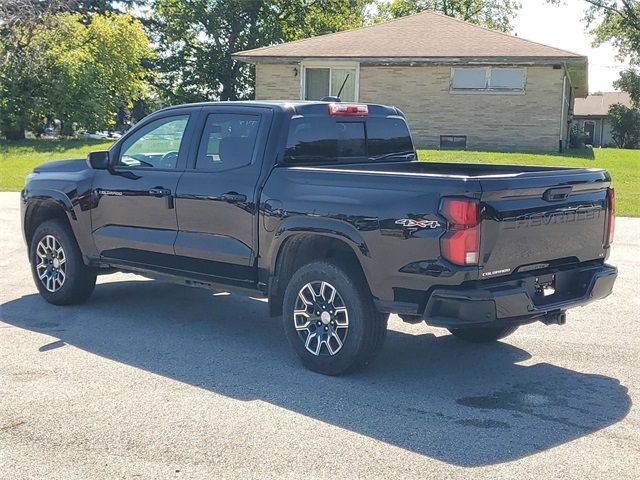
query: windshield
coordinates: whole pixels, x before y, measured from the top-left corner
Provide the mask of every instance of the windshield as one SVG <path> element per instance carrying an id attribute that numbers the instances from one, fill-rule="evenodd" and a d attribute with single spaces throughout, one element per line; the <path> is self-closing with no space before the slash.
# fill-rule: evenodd
<path id="1" fill-rule="evenodd" d="M 293 118 L 290 125 L 285 154 L 285 163 L 364 162 L 398 159 L 413 159 L 415 153 L 407 125 L 404 119 L 398 116 L 339 118 L 327 116 L 308 116 Z"/>

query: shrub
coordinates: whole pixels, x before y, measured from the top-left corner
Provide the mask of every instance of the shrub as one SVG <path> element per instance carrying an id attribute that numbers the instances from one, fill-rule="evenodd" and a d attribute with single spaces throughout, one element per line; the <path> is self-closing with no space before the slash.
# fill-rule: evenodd
<path id="1" fill-rule="evenodd" d="M 611 123 L 612 136 L 614 141 L 619 148 L 638 148 L 640 141 L 640 110 L 637 108 L 630 108 L 620 104 L 614 104 L 609 109 L 608 113 Z"/>

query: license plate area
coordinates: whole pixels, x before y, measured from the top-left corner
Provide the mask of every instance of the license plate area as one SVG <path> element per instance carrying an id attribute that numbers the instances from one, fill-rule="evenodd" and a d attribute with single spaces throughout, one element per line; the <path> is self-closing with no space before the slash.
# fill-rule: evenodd
<path id="1" fill-rule="evenodd" d="M 556 293 L 556 274 L 548 274 L 548 275 L 535 276 L 534 287 L 534 292 L 537 297 L 550 297 Z"/>
<path id="2" fill-rule="evenodd" d="M 562 270 L 554 270 L 528 277 L 525 282 L 526 288 L 535 306 L 539 308 L 543 307 L 547 304 L 551 304 L 582 296 L 585 292 L 591 280 L 592 273 L 588 271 Z"/>

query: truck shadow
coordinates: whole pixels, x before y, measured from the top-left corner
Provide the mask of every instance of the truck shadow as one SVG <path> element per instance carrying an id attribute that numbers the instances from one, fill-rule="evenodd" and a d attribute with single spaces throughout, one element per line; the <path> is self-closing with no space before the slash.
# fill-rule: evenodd
<path id="1" fill-rule="evenodd" d="M 450 336 L 412 335 L 390 330 L 382 353 L 376 362 L 363 372 L 341 377 L 327 377 L 304 370 L 297 362 L 285 340 L 279 320 L 269 319 L 265 302 L 235 296 L 213 295 L 209 292 L 152 281 L 131 281 L 100 284 L 87 304 L 74 307 L 50 307 L 35 293 L 1 305 L 1 320 L 18 327 L 50 335 L 59 339 L 39 348 L 43 354 L 66 343 L 95 354 L 243 401 L 262 400 L 301 414 L 424 455 L 460 466 L 481 466 L 514 460 L 570 441 L 623 420 L 632 405 L 625 388 L 615 378 L 581 373 L 544 363 L 529 365 L 516 364 L 530 358 L 527 352 L 505 343 L 483 346 L 465 344 Z"/>

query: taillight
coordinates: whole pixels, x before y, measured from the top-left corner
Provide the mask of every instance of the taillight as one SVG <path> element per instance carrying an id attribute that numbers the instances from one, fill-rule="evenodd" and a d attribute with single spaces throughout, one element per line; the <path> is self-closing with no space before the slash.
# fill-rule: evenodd
<path id="1" fill-rule="evenodd" d="M 328 106 L 328 111 L 330 115 L 335 116 L 368 116 L 368 106 L 365 104 L 332 103 L 331 103 Z"/>
<path id="2" fill-rule="evenodd" d="M 440 212 L 449 222 L 449 230 L 441 239 L 441 252 L 443 257 L 454 264 L 463 265 L 471 265 L 478 264 L 479 260 L 480 238 L 480 230 L 478 210 L 479 202 L 473 199 L 445 198 L 442 202 Z"/>
<path id="3" fill-rule="evenodd" d="M 615 228 L 615 192 L 613 188 L 609 188 L 607 191 L 608 207 L 609 208 L 608 212 L 608 245 L 611 245 L 613 241 Z"/>

